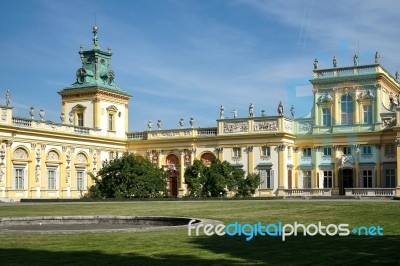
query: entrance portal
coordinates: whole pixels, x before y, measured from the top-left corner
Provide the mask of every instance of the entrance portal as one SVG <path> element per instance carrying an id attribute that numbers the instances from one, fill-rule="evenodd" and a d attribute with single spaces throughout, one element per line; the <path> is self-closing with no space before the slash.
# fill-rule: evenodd
<path id="1" fill-rule="evenodd" d="M 345 195 L 345 188 L 353 188 L 353 169 L 343 169 L 341 172 L 341 176 L 340 195 Z"/>

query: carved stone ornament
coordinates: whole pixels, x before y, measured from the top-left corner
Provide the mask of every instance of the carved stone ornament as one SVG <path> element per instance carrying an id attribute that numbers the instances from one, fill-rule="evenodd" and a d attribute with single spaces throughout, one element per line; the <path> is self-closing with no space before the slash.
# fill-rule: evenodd
<path id="1" fill-rule="evenodd" d="M 28 154 L 25 149 L 21 148 L 18 148 L 14 151 L 13 158 L 18 159 L 28 159 Z"/>
<path id="2" fill-rule="evenodd" d="M 230 123 L 226 122 L 223 124 L 224 132 L 225 133 L 229 133 L 242 132 L 246 132 L 248 131 L 248 127 L 247 122 L 242 122 Z"/>
<path id="3" fill-rule="evenodd" d="M 75 162 L 78 163 L 87 163 L 87 159 L 85 155 L 81 153 L 79 153 L 76 157 Z"/>
<path id="4" fill-rule="evenodd" d="M 324 92 L 323 94 L 319 96 L 318 101 L 319 102 L 321 103 L 326 102 L 332 102 L 333 100 L 332 96 L 327 92 Z"/>
<path id="5" fill-rule="evenodd" d="M 253 127 L 253 131 L 274 131 L 278 129 L 278 125 L 277 121 L 254 121 Z"/>
<path id="6" fill-rule="evenodd" d="M 54 151 L 50 151 L 47 156 L 47 160 L 50 161 L 59 161 L 60 159 L 58 153 Z"/>

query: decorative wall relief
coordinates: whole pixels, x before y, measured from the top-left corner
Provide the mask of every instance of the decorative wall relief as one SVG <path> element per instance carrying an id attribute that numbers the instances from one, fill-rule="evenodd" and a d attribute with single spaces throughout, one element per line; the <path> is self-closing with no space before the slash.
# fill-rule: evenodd
<path id="1" fill-rule="evenodd" d="M 222 132 L 227 133 L 244 132 L 248 132 L 248 127 L 247 122 L 224 122 L 223 125 L 224 131 Z"/>
<path id="2" fill-rule="evenodd" d="M 278 124 L 276 120 L 274 121 L 254 121 L 253 130 L 254 131 L 273 131 L 278 130 Z"/>

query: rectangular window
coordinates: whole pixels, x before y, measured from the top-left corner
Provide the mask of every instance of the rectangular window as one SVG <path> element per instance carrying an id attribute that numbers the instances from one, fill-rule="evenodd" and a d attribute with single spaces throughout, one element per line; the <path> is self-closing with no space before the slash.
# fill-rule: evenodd
<path id="1" fill-rule="evenodd" d="M 388 188 L 395 188 L 396 186 L 396 170 L 392 168 L 393 169 L 385 169 L 385 187 Z"/>
<path id="2" fill-rule="evenodd" d="M 311 148 L 304 148 L 303 151 L 303 157 L 311 157 Z"/>
<path id="3" fill-rule="evenodd" d="M 367 145 L 366 146 L 362 146 L 362 155 L 371 155 L 372 153 L 372 151 L 371 146 Z"/>
<path id="4" fill-rule="evenodd" d="M 109 159 L 110 161 L 114 159 L 114 152 L 109 152 Z"/>
<path id="5" fill-rule="evenodd" d="M 303 171 L 303 188 L 308 189 L 306 188 L 311 188 L 311 171 Z"/>
<path id="6" fill-rule="evenodd" d="M 363 122 L 368 124 L 372 123 L 372 110 L 371 105 L 364 105 L 363 108 Z"/>
<path id="7" fill-rule="evenodd" d="M 331 124 L 331 113 L 329 108 L 322 108 L 323 127 L 324 126 L 330 126 Z"/>
<path id="8" fill-rule="evenodd" d="M 83 190 L 87 189 L 85 187 L 85 174 L 84 170 L 77 170 L 76 175 L 76 182 L 77 190 Z"/>
<path id="9" fill-rule="evenodd" d="M 260 170 L 260 175 L 261 181 L 260 188 L 263 189 L 270 189 L 274 187 L 272 187 L 273 179 L 273 170 L 269 169 L 264 169 Z"/>
<path id="10" fill-rule="evenodd" d="M 385 155 L 395 155 L 395 148 L 393 144 L 386 144 L 385 147 Z"/>
<path id="11" fill-rule="evenodd" d="M 56 188 L 57 176 L 56 173 L 56 169 L 48 169 L 47 174 L 47 189 L 51 190 L 55 190 Z"/>
<path id="12" fill-rule="evenodd" d="M 324 175 L 324 179 L 323 182 L 324 188 L 332 188 L 332 171 L 323 171 Z"/>
<path id="13" fill-rule="evenodd" d="M 346 155 L 351 155 L 351 147 L 347 146 L 346 146 L 344 147 L 343 148 L 343 154 Z"/>
<path id="14" fill-rule="evenodd" d="M 15 170 L 14 168 L 14 174 L 15 188 L 16 190 L 20 190 L 24 189 L 24 182 L 25 178 L 24 173 L 25 172 L 24 169 L 20 168 L 16 168 Z"/>
<path id="15" fill-rule="evenodd" d="M 288 147 L 288 158 L 291 158 L 292 154 L 292 148 L 290 147 Z"/>
<path id="16" fill-rule="evenodd" d="M 262 149 L 262 156 L 270 156 L 271 155 L 270 151 L 270 147 L 266 146 L 263 146 Z"/>
<path id="17" fill-rule="evenodd" d="M 109 119 L 108 124 L 108 129 L 109 131 L 113 131 L 114 130 L 113 123 L 113 114 L 109 114 L 108 117 L 109 118 L 108 121 Z"/>
<path id="18" fill-rule="evenodd" d="M 78 123 L 77 125 L 81 127 L 85 126 L 84 125 L 84 120 L 83 113 L 77 113 L 77 117 Z"/>
<path id="19" fill-rule="evenodd" d="M 323 150 L 323 155 L 326 156 L 332 156 L 332 148 L 330 147 L 324 147 Z"/>
<path id="20" fill-rule="evenodd" d="M 241 148 L 236 147 L 234 148 L 233 149 L 233 157 L 241 157 Z"/>
<path id="21" fill-rule="evenodd" d="M 362 172 L 363 178 L 362 176 L 363 180 L 363 187 L 366 188 L 372 188 L 372 170 L 363 170 Z"/>

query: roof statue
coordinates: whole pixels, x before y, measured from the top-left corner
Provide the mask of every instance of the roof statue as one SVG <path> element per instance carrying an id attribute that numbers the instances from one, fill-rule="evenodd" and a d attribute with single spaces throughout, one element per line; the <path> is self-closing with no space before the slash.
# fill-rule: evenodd
<path id="1" fill-rule="evenodd" d="M 378 52 L 376 52 L 375 55 L 375 64 L 379 64 L 380 62 L 380 56 Z"/>
<path id="2" fill-rule="evenodd" d="M 318 63 L 319 63 L 317 59 L 316 57 L 313 64 L 314 64 L 314 70 L 317 70 L 318 68 Z"/>
<path id="3" fill-rule="evenodd" d="M 333 62 L 332 60 L 333 64 L 333 67 L 336 68 L 337 66 L 338 61 L 335 55 L 333 58 Z"/>

